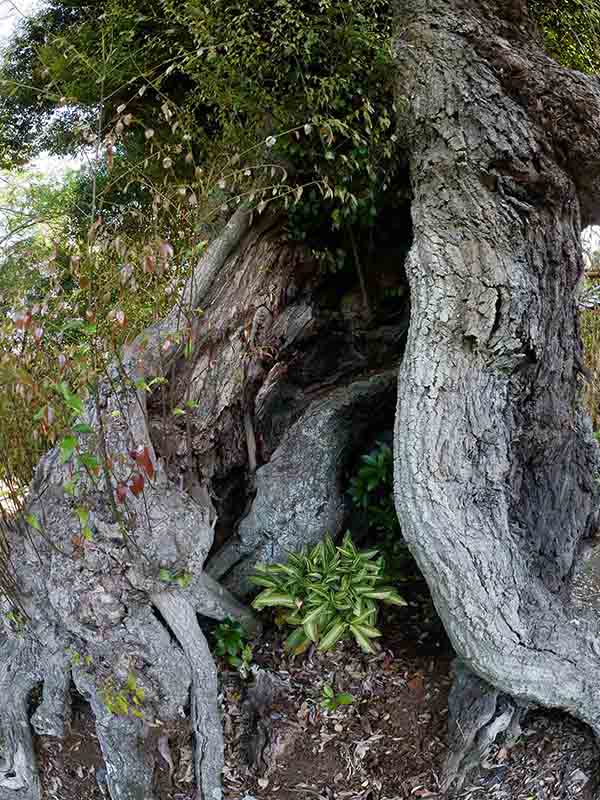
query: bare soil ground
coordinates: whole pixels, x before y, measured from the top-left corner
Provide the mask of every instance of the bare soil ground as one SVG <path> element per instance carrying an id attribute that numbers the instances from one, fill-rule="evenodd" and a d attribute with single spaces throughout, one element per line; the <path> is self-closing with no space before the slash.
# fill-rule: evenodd
<path id="1" fill-rule="evenodd" d="M 313 650 L 292 660 L 282 649 L 283 634 L 275 628 L 268 630 L 254 649 L 255 670 L 261 670 L 277 689 L 269 702 L 258 709 L 248 704 L 248 688 L 253 679 L 242 680 L 237 673 L 223 670 L 222 699 L 226 744 L 225 800 L 408 800 L 412 798 L 442 798 L 438 788 L 446 754 L 447 695 L 450 688 L 452 652 L 428 601 L 416 603 L 409 611 L 391 613 L 383 625 L 385 649 L 370 658 L 349 644 L 332 654 L 322 655 Z M 498 744 L 490 754 L 484 769 L 454 796 L 459 800 L 600 800 L 593 778 L 599 755 L 590 730 L 564 715 L 539 712 L 529 714 L 520 740 L 510 752 Z M 50 800 L 99 800 L 107 796 L 102 781 L 102 761 L 88 706 L 77 700 L 71 734 L 62 742 L 44 737 L 37 740 L 43 780 L 43 798 Z M 159 764 L 156 771 L 156 796 L 161 800 L 195 800 L 192 777 L 190 732 L 184 728 L 162 731 Z M 353 703 L 331 712 L 321 707 L 323 684 L 353 695 Z"/>

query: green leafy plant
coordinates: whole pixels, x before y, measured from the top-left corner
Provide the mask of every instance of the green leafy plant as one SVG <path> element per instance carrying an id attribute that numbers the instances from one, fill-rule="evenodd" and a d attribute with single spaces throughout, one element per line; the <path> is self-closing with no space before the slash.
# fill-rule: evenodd
<path id="1" fill-rule="evenodd" d="M 252 648 L 247 641 L 247 634 L 240 623 L 227 617 L 223 622 L 218 625 L 214 633 L 215 641 L 215 653 L 225 659 L 229 665 L 235 667 L 244 678 L 248 675 L 252 661 L 253 653 Z"/>
<path id="2" fill-rule="evenodd" d="M 81 668 L 85 671 L 90 669 L 93 663 L 92 658 L 89 654 L 83 655 L 77 651 L 71 649 L 67 651 L 70 657 L 71 663 L 75 667 Z"/>
<path id="3" fill-rule="evenodd" d="M 365 512 L 369 533 L 374 536 L 385 562 L 386 573 L 394 580 L 406 580 L 415 573 L 414 562 L 403 539 L 394 503 L 393 468 L 393 456 L 391 448 L 386 443 L 378 442 L 374 450 L 361 457 L 361 465 L 350 483 L 349 494 L 355 506 Z"/>
<path id="4" fill-rule="evenodd" d="M 124 686 L 118 687 L 113 679 L 109 678 L 102 687 L 101 694 L 104 703 L 109 712 L 116 716 L 127 716 L 131 715 L 141 719 L 143 718 L 143 712 L 141 708 L 145 698 L 145 694 L 144 689 L 137 684 L 137 679 L 134 673 L 130 671 Z"/>
<path id="5" fill-rule="evenodd" d="M 174 572 L 165 568 L 161 568 L 159 572 L 159 578 L 161 582 L 168 583 L 177 583 L 182 589 L 186 589 L 190 584 L 193 578 L 192 574 L 186 571 Z"/>
<path id="6" fill-rule="evenodd" d="M 330 711 L 335 711 L 339 706 L 352 704 L 354 700 L 354 696 L 349 693 L 336 693 L 330 684 L 323 685 L 321 706 Z"/>
<path id="7" fill-rule="evenodd" d="M 27 623 L 27 619 L 23 612 L 16 608 L 4 614 L 4 618 L 16 635 L 19 636 L 23 633 Z"/>
<path id="8" fill-rule="evenodd" d="M 329 536 L 310 550 L 306 548 L 299 553 L 290 555 L 287 564 L 260 565 L 250 580 L 263 589 L 253 602 L 254 608 L 260 610 L 266 607 L 282 609 L 282 620 L 295 628 L 286 640 L 286 648 L 297 654 L 304 652 L 312 641 L 323 651 L 331 650 L 342 640 L 354 638 L 364 652 L 371 653 L 375 650 L 373 640 L 382 635 L 375 625 L 377 618 L 379 601 L 400 606 L 407 605 L 392 586 L 386 585 L 383 560 L 376 549 L 359 551 L 354 544 L 348 531 L 344 537 L 342 544 L 337 546 Z"/>
<path id="9" fill-rule="evenodd" d="M 380 531 L 399 532 L 399 527 L 393 499 L 393 457 L 391 448 L 383 443 L 377 443 L 377 448 L 367 455 L 362 456 L 362 463 L 357 473 L 351 480 L 349 493 L 355 505 L 367 512 L 369 527 Z"/>

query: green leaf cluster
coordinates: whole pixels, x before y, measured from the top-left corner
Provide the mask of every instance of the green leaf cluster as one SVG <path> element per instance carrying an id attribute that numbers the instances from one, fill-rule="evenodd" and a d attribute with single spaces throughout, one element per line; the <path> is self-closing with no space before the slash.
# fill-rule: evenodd
<path id="1" fill-rule="evenodd" d="M 166 568 L 161 568 L 159 571 L 159 581 L 166 583 L 176 583 L 183 589 L 187 589 L 193 579 L 193 575 L 186 571 L 173 572 L 173 571 Z"/>
<path id="2" fill-rule="evenodd" d="M 143 713 L 142 706 L 145 699 L 145 693 L 144 688 L 138 685 L 136 676 L 133 672 L 129 672 L 125 686 L 118 687 L 115 683 L 113 679 L 108 679 L 102 688 L 101 695 L 104 703 L 108 711 L 115 716 L 133 716 L 143 720 Z"/>
<path id="3" fill-rule="evenodd" d="M 359 551 L 347 532 L 341 544 L 336 546 L 329 536 L 310 550 L 305 548 L 299 553 L 290 555 L 286 564 L 260 565 L 251 579 L 254 584 L 263 588 L 252 604 L 257 610 L 272 607 L 282 610 L 282 621 L 295 628 L 286 640 L 286 648 L 297 654 L 303 652 L 313 642 L 323 651 L 332 650 L 341 640 L 353 638 L 364 652 L 371 653 L 375 650 L 373 640 L 382 635 L 375 626 L 380 602 L 401 606 L 406 604 L 392 586 L 386 585 L 383 560 L 376 550 Z"/>
<path id="4" fill-rule="evenodd" d="M 372 451 L 362 456 L 360 466 L 350 482 L 349 494 L 355 506 L 364 512 L 369 532 L 376 540 L 385 563 L 386 574 L 393 580 L 405 580 L 415 573 L 414 562 L 403 539 L 394 503 L 393 468 L 393 456 L 391 448 L 386 443 L 378 442 Z"/>
<path id="5" fill-rule="evenodd" d="M 215 646 L 214 650 L 217 655 L 225 659 L 229 665 L 239 670 L 243 675 L 248 672 L 249 667 L 252 661 L 252 648 L 248 642 L 248 636 L 240 622 L 227 618 L 217 626 L 214 632 Z"/>
<path id="6" fill-rule="evenodd" d="M 393 456 L 391 448 L 384 443 L 377 443 L 376 448 L 371 452 L 362 456 L 360 466 L 355 476 L 351 479 L 349 493 L 355 505 L 367 512 L 369 527 L 378 531 L 399 532 L 399 527 L 393 500 Z"/>
<path id="7" fill-rule="evenodd" d="M 350 705 L 354 702 L 354 696 L 349 693 L 336 693 L 330 684 L 324 684 L 322 692 L 322 697 L 321 706 L 330 711 L 336 711 L 339 706 Z"/>
<path id="8" fill-rule="evenodd" d="M 551 56 L 564 65 L 581 71 L 594 74 L 600 72 L 600 0 L 562 0 L 558 3 L 554 0 L 530 0 L 530 11 L 538 23 L 543 33 L 546 50 Z"/>

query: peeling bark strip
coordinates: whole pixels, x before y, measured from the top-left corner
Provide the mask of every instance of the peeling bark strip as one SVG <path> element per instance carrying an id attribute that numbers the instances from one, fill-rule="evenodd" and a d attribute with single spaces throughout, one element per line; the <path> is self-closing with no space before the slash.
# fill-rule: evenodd
<path id="1" fill-rule="evenodd" d="M 597 80 L 559 67 L 535 47 L 524 2 L 465 0 L 401 0 L 395 51 L 399 70 L 398 91 L 410 101 L 404 124 L 411 146 L 414 240 L 407 266 L 411 287 L 412 317 L 406 354 L 400 370 L 396 434 L 395 498 L 404 534 L 430 586 L 435 603 L 458 654 L 475 673 L 501 691 L 524 700 L 568 710 L 600 732 L 600 643 L 597 624 L 579 619 L 567 602 L 574 563 L 584 543 L 597 531 L 597 450 L 580 399 L 581 352 L 574 295 L 583 267 L 580 242 L 581 224 L 600 220 L 600 85 Z"/>

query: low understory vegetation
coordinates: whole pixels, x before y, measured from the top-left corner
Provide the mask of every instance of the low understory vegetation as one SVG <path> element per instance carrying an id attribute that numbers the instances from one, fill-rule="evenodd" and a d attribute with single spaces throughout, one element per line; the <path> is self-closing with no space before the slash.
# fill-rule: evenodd
<path id="1" fill-rule="evenodd" d="M 580 318 L 585 362 L 588 372 L 585 391 L 586 404 L 590 413 L 596 437 L 600 440 L 600 308 L 592 307 L 581 311 Z M 593 278 L 588 281 L 588 288 L 591 293 L 596 294 L 600 293 L 600 282 L 597 278 Z"/>
<path id="2" fill-rule="evenodd" d="M 278 609 L 278 620 L 294 628 L 285 645 L 296 654 L 302 653 L 314 642 L 322 652 L 330 650 L 343 640 L 351 636 L 364 652 L 374 652 L 374 640 L 382 635 L 376 625 L 379 602 L 396 605 L 405 605 L 404 601 L 391 585 L 387 585 L 384 561 L 376 549 L 358 551 L 352 540 L 348 532 L 339 547 L 328 537 L 313 548 L 289 557 L 287 563 L 258 566 L 252 582 L 263 589 L 253 603 L 254 608 L 274 607 Z"/>
<path id="3" fill-rule="evenodd" d="M 251 581 L 260 590 L 252 604 L 257 611 L 272 611 L 274 625 L 283 631 L 292 628 L 285 636 L 285 649 L 293 656 L 304 654 L 313 645 L 323 653 L 331 652 L 344 642 L 352 642 L 368 655 L 380 652 L 382 632 L 377 625 L 381 614 L 380 604 L 390 607 L 407 607 L 407 602 L 397 589 L 398 585 L 419 583 L 420 573 L 403 540 L 394 506 L 393 489 L 393 458 L 391 446 L 378 440 L 372 449 L 363 455 L 349 482 L 347 493 L 358 526 L 357 539 L 369 546 L 363 550 L 354 540 L 351 532 L 347 531 L 337 545 L 329 535 L 315 546 L 290 554 L 286 562 L 257 566 Z M 239 622 L 226 620 L 214 630 L 215 653 L 245 676 L 249 675 L 252 653 L 247 634 Z M 336 706 L 344 703 L 328 693 L 326 700 Z M 421 594 L 418 603 L 428 602 Z"/>

